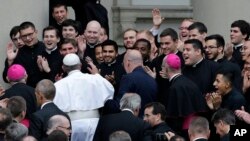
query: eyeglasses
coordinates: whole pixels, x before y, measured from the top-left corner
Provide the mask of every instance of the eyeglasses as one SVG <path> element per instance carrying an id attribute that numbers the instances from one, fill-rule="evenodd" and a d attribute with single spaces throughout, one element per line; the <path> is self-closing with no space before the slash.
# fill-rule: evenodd
<path id="1" fill-rule="evenodd" d="M 56 126 L 67 130 L 71 130 L 71 127 L 68 127 L 58 126 Z"/>
<path id="2" fill-rule="evenodd" d="M 209 49 L 210 50 L 215 48 L 219 48 L 215 46 L 205 46 L 204 49 Z"/>
<path id="3" fill-rule="evenodd" d="M 244 46 L 240 48 L 240 52 L 242 52 L 248 49 L 246 48 L 248 47 L 244 47 Z"/>
<path id="4" fill-rule="evenodd" d="M 35 31 L 31 32 L 33 33 L 29 33 L 25 35 L 21 35 L 21 39 L 24 40 L 28 38 L 32 38 L 33 34 L 34 36 Z"/>

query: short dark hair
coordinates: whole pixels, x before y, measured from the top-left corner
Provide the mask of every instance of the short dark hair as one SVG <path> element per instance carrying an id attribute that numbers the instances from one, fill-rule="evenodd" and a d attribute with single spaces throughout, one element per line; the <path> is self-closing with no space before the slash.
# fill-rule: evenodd
<path id="1" fill-rule="evenodd" d="M 146 46 L 148 50 L 151 50 L 151 44 L 148 40 L 144 39 L 140 39 L 136 40 L 136 41 L 133 47 L 134 48 L 137 46 L 139 42 L 143 42 L 146 43 Z"/>
<path id="2" fill-rule="evenodd" d="M 80 23 L 77 21 L 70 19 L 66 19 L 66 20 L 62 22 L 62 25 L 61 23 L 62 29 L 64 27 L 71 26 L 76 30 L 74 31 L 78 32 L 78 35 L 80 30 L 81 26 L 80 28 Z"/>
<path id="3" fill-rule="evenodd" d="M 69 44 L 71 44 L 76 48 L 78 48 L 78 44 L 76 40 L 67 38 L 63 39 L 62 40 L 59 44 L 59 49 L 61 49 L 62 45 L 67 44 L 71 43 Z"/>
<path id="4" fill-rule="evenodd" d="M 236 27 L 238 27 L 243 35 L 247 35 L 245 39 L 246 41 L 249 37 L 250 31 L 250 27 L 249 23 L 244 20 L 236 20 L 238 21 L 234 21 L 231 25 L 231 28 Z"/>
<path id="5" fill-rule="evenodd" d="M 170 36 L 171 37 L 173 41 L 177 41 L 178 39 L 178 35 L 176 31 L 174 29 L 170 28 L 167 28 L 163 30 L 160 35 L 161 38 L 166 36 Z"/>
<path id="6" fill-rule="evenodd" d="M 234 125 L 236 120 L 235 121 L 235 116 L 231 110 L 223 108 L 222 108 L 218 110 L 213 114 L 211 121 L 216 124 L 217 122 L 218 124 L 220 120 L 229 125 Z"/>
<path id="7" fill-rule="evenodd" d="M 59 38 L 60 36 L 59 30 L 53 26 L 47 26 L 49 27 L 45 27 L 43 30 L 43 37 L 44 39 L 44 35 L 45 31 L 54 30 L 55 30 L 56 34 L 56 37 Z"/>
<path id="8" fill-rule="evenodd" d="M 116 42 L 112 40 L 106 40 L 101 44 L 102 48 L 102 49 L 106 46 L 110 45 L 114 47 L 115 50 L 118 54 L 118 46 Z"/>
<path id="9" fill-rule="evenodd" d="M 204 23 L 200 22 L 195 22 L 189 26 L 188 29 L 189 31 L 195 29 L 197 29 L 200 34 L 207 33 L 207 28 Z"/>
<path id="10" fill-rule="evenodd" d="M 231 87 L 232 86 L 234 81 L 234 77 L 235 77 L 232 72 L 229 72 L 231 71 L 225 68 L 220 68 L 220 69 L 216 71 L 216 75 L 220 74 L 223 75 L 223 78 L 230 83 Z"/>
<path id="11" fill-rule="evenodd" d="M 144 109 L 152 107 L 153 109 L 152 113 L 153 115 L 160 114 L 161 116 L 161 120 L 165 121 L 166 117 L 166 113 L 165 106 L 158 102 L 152 102 L 147 104 L 146 104 Z"/>
<path id="12" fill-rule="evenodd" d="M 55 130 L 51 132 L 48 136 L 48 141 L 57 141 L 55 140 L 60 141 L 68 141 L 68 137 L 67 136 L 63 131 L 59 130 Z"/>
<path id="13" fill-rule="evenodd" d="M 216 40 L 216 43 L 217 47 L 222 46 L 224 50 L 225 42 L 225 41 L 223 37 L 224 36 L 222 36 L 218 34 L 212 34 L 214 35 L 207 36 L 205 39 L 205 41 L 212 40 Z"/>
<path id="14" fill-rule="evenodd" d="M 186 44 L 192 44 L 193 48 L 196 50 L 201 50 L 202 55 L 204 53 L 205 53 L 202 42 L 200 40 L 196 39 L 191 39 L 187 40 L 183 43 Z"/>
<path id="15" fill-rule="evenodd" d="M 24 98 L 20 96 L 14 96 L 10 98 L 7 103 L 7 107 L 10 111 L 13 117 L 15 118 L 19 116 L 23 111 L 26 111 L 26 102 Z"/>
<path id="16" fill-rule="evenodd" d="M 21 23 L 19 27 L 20 27 L 19 31 L 26 29 L 30 27 L 34 29 L 35 31 L 35 26 L 32 22 L 28 21 L 24 21 L 26 22 Z"/>
<path id="17" fill-rule="evenodd" d="M 61 7 L 62 5 L 64 7 L 66 11 L 68 11 L 67 6 L 64 2 L 60 2 L 56 4 L 52 7 L 52 12 L 54 12 L 54 9 L 57 8 Z"/>
<path id="18" fill-rule="evenodd" d="M 10 31 L 9 35 L 12 40 L 13 35 L 14 36 L 16 35 L 20 32 L 19 29 L 20 31 L 20 26 L 16 26 L 12 27 L 12 29 Z"/>
<path id="19" fill-rule="evenodd" d="M 4 131 L 7 127 L 9 125 L 12 123 L 12 116 L 9 110 L 10 109 L 0 108 L 0 131 Z"/>

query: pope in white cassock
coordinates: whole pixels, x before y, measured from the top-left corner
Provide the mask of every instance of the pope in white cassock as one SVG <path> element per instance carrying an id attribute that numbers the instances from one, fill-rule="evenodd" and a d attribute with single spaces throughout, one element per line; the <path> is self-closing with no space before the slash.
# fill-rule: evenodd
<path id="1" fill-rule="evenodd" d="M 56 94 L 54 99 L 54 103 L 63 111 L 67 113 L 70 117 L 72 126 L 72 130 L 71 141 L 92 141 L 99 118 L 98 108 L 104 107 L 104 103 L 108 100 L 113 98 L 114 90 L 113 86 L 107 80 L 97 73 L 98 74 L 86 74 L 81 72 L 81 63 L 79 57 L 75 54 L 69 54 L 64 57 L 63 62 L 63 68 L 68 74 L 68 76 L 62 79 L 55 83 L 56 90 Z"/>

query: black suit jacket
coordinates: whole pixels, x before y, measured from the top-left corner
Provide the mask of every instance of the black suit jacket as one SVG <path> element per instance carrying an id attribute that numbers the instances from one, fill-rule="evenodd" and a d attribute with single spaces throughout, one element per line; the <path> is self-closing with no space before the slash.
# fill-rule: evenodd
<path id="1" fill-rule="evenodd" d="M 128 133 L 133 141 L 142 141 L 144 137 L 144 133 L 146 130 L 146 129 L 150 128 L 150 125 L 139 118 L 134 116 L 130 111 L 122 111 L 122 112 L 115 114 L 114 114 L 109 115 L 101 117 L 98 124 L 96 130 L 93 141 L 109 141 L 109 136 L 114 132 L 120 130 L 122 130 Z"/>
<path id="2" fill-rule="evenodd" d="M 155 80 L 145 72 L 142 66 L 137 66 L 132 72 L 127 74 L 123 76 L 120 82 L 120 86 L 119 90 L 118 95 L 115 99 L 119 102 L 123 95 L 128 92 L 137 93 L 141 98 L 141 107 L 145 107 L 144 106 L 148 103 L 156 101 L 157 89 L 157 84 Z M 144 112 L 143 108 L 140 110 L 139 117 L 142 117 Z"/>
<path id="3" fill-rule="evenodd" d="M 31 114 L 35 112 L 36 112 L 37 108 L 36 98 L 34 88 L 27 85 L 23 83 L 17 83 L 13 85 L 13 86 L 6 90 L 4 95 L 0 97 L 0 99 L 9 98 L 13 97 L 14 96 L 20 96 L 24 98 L 26 102 L 26 109 L 27 107 L 26 114 L 26 118 L 30 119 Z"/>
<path id="4" fill-rule="evenodd" d="M 40 141 L 41 140 L 44 138 L 47 138 L 47 134 L 46 133 L 47 129 L 47 125 L 50 118 L 55 115 L 63 115 L 69 119 L 70 122 L 70 120 L 69 116 L 58 108 L 53 102 L 46 104 L 42 109 L 38 111 L 33 114 L 32 115 L 30 121 L 29 134 L 33 136 L 38 140 Z"/>

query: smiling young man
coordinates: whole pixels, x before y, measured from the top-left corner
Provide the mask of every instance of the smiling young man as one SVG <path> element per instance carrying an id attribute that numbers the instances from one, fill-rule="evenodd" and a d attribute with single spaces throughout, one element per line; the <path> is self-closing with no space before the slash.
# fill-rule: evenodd
<path id="1" fill-rule="evenodd" d="M 234 87 L 232 81 L 233 83 L 233 79 L 237 76 L 235 76 L 231 73 L 226 70 L 221 69 L 221 70 L 218 71 L 214 82 L 213 84 L 216 90 L 215 92 L 222 97 L 222 101 L 220 107 L 222 108 L 226 108 L 230 110 L 234 111 L 241 108 L 243 106 L 245 106 L 246 102 L 244 96 L 236 89 Z"/>
<path id="2" fill-rule="evenodd" d="M 57 73 L 61 70 L 62 62 L 62 56 L 59 51 L 58 44 L 60 40 L 59 33 L 59 32 L 55 27 L 49 26 L 43 29 L 43 41 L 45 45 L 46 48 L 45 49 L 42 53 L 42 55 L 39 55 L 37 61 L 40 71 L 44 73 L 44 78 L 50 79 L 51 81 L 55 82 L 55 77 Z"/>
<path id="3" fill-rule="evenodd" d="M 234 79 L 233 84 L 237 89 L 241 91 L 242 87 L 242 83 L 241 70 L 239 66 L 239 65 L 236 64 L 231 62 L 232 61 L 228 61 L 224 55 L 224 50 L 225 42 L 223 36 L 222 36 L 218 34 L 212 34 L 214 35 L 207 36 L 205 39 L 205 51 L 207 59 L 211 60 L 212 61 L 218 62 L 220 64 L 220 68 L 223 68 L 228 70 L 234 74 L 236 76 L 240 76 Z M 250 55 L 247 53 L 249 49 L 246 49 L 246 54 Z M 244 52 L 241 53 L 245 54 Z M 244 48 L 243 46 L 242 50 Z"/>
<path id="4" fill-rule="evenodd" d="M 240 50 L 241 49 L 244 42 L 249 38 L 250 32 L 250 27 L 249 23 L 243 20 L 236 20 L 238 21 L 234 21 L 231 25 L 230 33 L 231 43 L 234 45 L 233 50 L 234 50 L 232 55 L 236 62 L 236 63 L 240 65 L 241 69 L 243 68 L 243 63 L 241 55 Z"/>
<path id="5" fill-rule="evenodd" d="M 29 85 L 33 87 L 35 87 L 36 83 L 42 79 L 42 76 L 38 66 L 36 62 L 37 62 L 37 56 L 41 54 L 45 47 L 43 43 L 39 41 L 37 36 L 38 32 L 35 27 L 35 26 L 32 22 L 26 21 L 27 22 L 23 22 L 20 26 L 20 36 L 23 41 L 25 45 L 21 48 L 17 50 L 13 50 L 13 48 L 9 49 L 7 55 L 8 65 L 6 65 L 3 73 L 3 77 L 7 77 L 7 70 L 10 65 L 15 64 L 19 64 L 23 66 L 26 70 L 29 77 L 27 79 L 27 85 Z"/>
<path id="6" fill-rule="evenodd" d="M 193 39 L 185 41 L 184 46 L 183 56 L 185 65 L 184 64 L 183 70 L 183 74 L 193 81 L 193 82 L 197 84 L 203 94 L 205 94 L 213 90 L 213 81 L 215 77 L 215 73 L 217 69 L 220 66 L 215 62 L 211 61 L 204 58 L 203 59 L 203 54 L 204 50 L 202 42 L 196 39 Z"/>
<path id="7" fill-rule="evenodd" d="M 100 70 L 102 71 L 99 73 L 111 83 L 114 85 L 115 89 L 115 92 L 116 94 L 119 87 L 120 80 L 123 74 L 125 74 L 125 71 L 122 65 L 122 64 L 117 62 L 118 50 L 118 46 L 115 41 L 111 40 L 106 40 L 101 44 L 102 48 L 103 60 L 105 61 L 101 64 L 100 65 Z"/>

